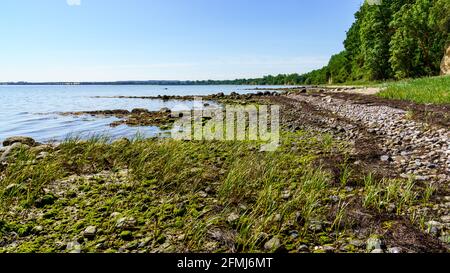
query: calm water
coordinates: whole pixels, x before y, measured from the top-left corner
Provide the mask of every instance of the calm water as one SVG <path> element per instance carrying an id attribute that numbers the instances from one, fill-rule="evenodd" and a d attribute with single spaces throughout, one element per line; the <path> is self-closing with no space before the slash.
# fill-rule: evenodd
<path id="1" fill-rule="evenodd" d="M 257 86 L 140 86 L 4 86 L 0 86 L 0 142 L 10 136 L 29 136 L 41 142 L 59 141 L 71 136 L 76 136 L 85 138 L 97 134 L 105 134 L 112 138 L 125 137 L 133 137 L 138 133 L 145 136 L 156 136 L 162 132 L 156 127 L 129 127 L 124 125 L 112 129 L 109 125 L 116 118 L 98 118 L 89 116 L 75 117 L 58 115 L 61 112 L 125 109 L 130 110 L 137 108 L 144 108 L 154 111 L 167 107 L 171 109 L 181 107 L 192 107 L 192 102 L 186 102 L 133 99 L 99 98 L 92 98 L 96 96 L 146 96 L 169 95 L 207 95 L 221 92 L 228 94 L 232 92 L 243 93 L 255 92 L 247 90 Z"/>

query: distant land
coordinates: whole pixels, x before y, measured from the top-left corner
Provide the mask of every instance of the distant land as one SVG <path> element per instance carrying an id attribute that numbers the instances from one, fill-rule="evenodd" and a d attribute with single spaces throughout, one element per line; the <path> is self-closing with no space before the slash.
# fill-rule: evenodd
<path id="1" fill-rule="evenodd" d="M 259 78 L 224 80 L 158 80 L 137 81 L 135 80 L 121 81 L 100 81 L 96 82 L 92 81 L 88 82 L 28 82 L 24 81 L 14 82 L 0 82 L 0 85 L 299 85 L 311 82 L 308 78 L 310 73 L 301 75 L 296 73 L 292 74 L 280 74 L 275 76 L 269 75 Z"/>
<path id="2" fill-rule="evenodd" d="M 99 82 L 21 82 L 0 82 L 0 85 L 259 85 L 258 83 L 251 82 L 247 80 L 213 80 L 191 81 L 167 80 L 150 80 L 148 81 L 121 81 Z M 264 85 L 266 84 L 259 84 Z"/>
<path id="3" fill-rule="evenodd" d="M 189 81 L 167 80 L 150 80 L 148 81 L 118 81 L 96 82 L 27 82 L 23 81 L 17 82 L 1 82 L 0 85 L 209 85 L 216 84 L 219 82 L 224 83 L 229 81 L 214 81 L 210 80 L 206 81 Z"/>

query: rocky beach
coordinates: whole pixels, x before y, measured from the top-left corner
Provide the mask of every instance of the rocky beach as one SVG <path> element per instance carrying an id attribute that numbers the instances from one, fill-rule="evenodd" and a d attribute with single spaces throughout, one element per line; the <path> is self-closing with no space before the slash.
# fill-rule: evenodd
<path id="1" fill-rule="evenodd" d="M 445 105 L 423 105 L 381 99 L 355 87 L 301 87 L 282 90 L 257 90 L 252 94 L 210 95 L 203 98 L 218 104 L 263 105 L 279 105 L 281 109 L 282 144 L 278 152 L 260 153 L 255 142 L 179 141 L 158 138 L 108 141 L 100 138 L 89 140 L 69 140 L 59 143 L 41 144 L 28 137 L 7 138 L 0 149 L 0 193 L 2 204 L 0 252 L 196 252 L 370 252 L 374 253 L 431 252 L 449 252 L 450 234 L 450 132 L 448 125 L 449 108 Z M 153 112 L 145 109 L 61 113 L 67 115 L 113 116 L 120 119 L 110 126 L 121 124 L 145 126 L 154 125 L 169 128 L 176 119 L 168 108 Z M 167 96 L 167 100 L 187 100 L 191 97 Z M 162 98 L 140 97 L 149 100 Z"/>

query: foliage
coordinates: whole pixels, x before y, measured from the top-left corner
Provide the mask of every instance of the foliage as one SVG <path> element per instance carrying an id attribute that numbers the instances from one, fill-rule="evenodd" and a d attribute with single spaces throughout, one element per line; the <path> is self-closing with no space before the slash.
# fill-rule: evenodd
<path id="1" fill-rule="evenodd" d="M 355 16 L 355 21 L 347 32 L 347 36 L 344 42 L 345 50 L 333 56 L 327 66 L 302 75 L 295 74 L 289 75 L 267 76 L 261 79 L 228 81 L 225 83 L 246 84 L 272 84 L 276 85 L 309 84 L 324 84 L 329 83 L 336 84 L 355 81 L 383 81 L 391 79 L 400 79 L 439 75 L 441 60 L 446 48 L 450 43 L 450 1 L 446 0 L 383 0 L 380 4 L 375 5 L 365 2 Z"/>

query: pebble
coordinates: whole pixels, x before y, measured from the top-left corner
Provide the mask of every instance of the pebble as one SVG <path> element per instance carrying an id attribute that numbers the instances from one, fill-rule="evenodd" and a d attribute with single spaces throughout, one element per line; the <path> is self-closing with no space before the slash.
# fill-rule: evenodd
<path id="1" fill-rule="evenodd" d="M 309 247 L 308 246 L 303 244 L 304 245 L 300 245 L 297 250 L 298 252 L 305 253 L 309 253 L 310 251 Z"/>
<path id="2" fill-rule="evenodd" d="M 240 218 L 238 214 L 233 212 L 233 213 L 230 214 L 227 218 L 227 222 L 231 224 L 232 224 L 236 223 L 239 219 Z"/>
<path id="3" fill-rule="evenodd" d="M 401 253 L 403 252 L 401 248 L 397 247 L 392 247 L 394 248 L 388 248 L 388 253 L 397 254 Z"/>
<path id="4" fill-rule="evenodd" d="M 273 238 L 269 240 L 269 241 L 265 243 L 264 248 L 267 251 L 274 251 L 278 250 L 281 246 L 281 243 L 279 238 L 277 237 L 273 237 Z"/>
<path id="5" fill-rule="evenodd" d="M 433 235 L 438 236 L 440 233 L 443 225 L 439 222 L 435 221 L 430 221 L 426 223 L 427 227 L 427 232 Z"/>
<path id="6" fill-rule="evenodd" d="M 84 230 L 83 234 L 85 238 L 87 238 L 91 239 L 95 237 L 97 230 L 98 229 L 94 226 L 89 226 Z"/>
<path id="7" fill-rule="evenodd" d="M 309 228 L 311 231 L 318 232 L 323 230 L 323 227 L 321 223 L 316 221 L 313 221 L 309 226 Z"/>
<path id="8" fill-rule="evenodd" d="M 136 220 L 132 217 L 122 217 L 124 218 L 120 218 L 116 223 L 116 227 L 120 229 L 130 229 L 134 228 L 136 224 Z"/>
<path id="9" fill-rule="evenodd" d="M 77 254 L 81 253 L 82 249 L 81 244 L 76 241 L 72 241 L 74 242 L 69 242 L 66 247 L 66 251 L 69 253 L 72 253 Z"/>
<path id="10" fill-rule="evenodd" d="M 112 218 L 116 218 L 120 216 L 121 214 L 117 212 L 113 212 L 110 216 Z"/>
<path id="11" fill-rule="evenodd" d="M 368 239 L 366 243 L 366 248 L 369 252 L 377 249 L 381 249 L 382 247 L 382 240 L 378 238 L 376 238 L 372 237 Z"/>
<path id="12" fill-rule="evenodd" d="M 391 161 L 391 157 L 387 155 L 385 155 L 381 157 L 381 161 L 386 162 Z"/>

